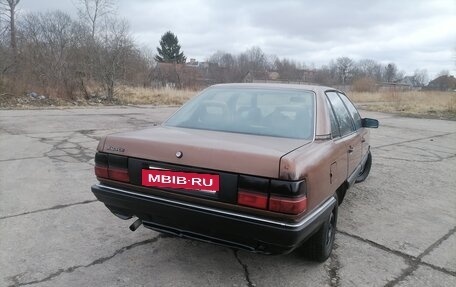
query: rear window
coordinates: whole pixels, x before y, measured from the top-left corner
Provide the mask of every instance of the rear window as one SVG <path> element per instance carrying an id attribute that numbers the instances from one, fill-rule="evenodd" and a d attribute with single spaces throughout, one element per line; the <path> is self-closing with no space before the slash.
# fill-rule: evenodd
<path id="1" fill-rule="evenodd" d="M 312 139 L 314 134 L 314 93 L 310 91 L 287 89 L 278 89 L 217 87 L 206 89 L 203 93 L 186 104 L 169 119 L 165 122 L 165 126 L 171 126 L 187 128 L 200 129 L 280 137 L 306 139 Z"/>

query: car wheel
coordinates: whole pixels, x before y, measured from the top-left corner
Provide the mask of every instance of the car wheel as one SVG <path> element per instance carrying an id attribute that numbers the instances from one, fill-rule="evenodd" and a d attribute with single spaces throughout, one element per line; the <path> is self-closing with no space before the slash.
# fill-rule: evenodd
<path id="1" fill-rule="evenodd" d="M 354 182 L 358 183 L 363 182 L 368 176 L 369 175 L 372 163 L 372 159 L 371 152 L 369 151 L 367 159 L 363 169 L 356 179 L 356 181 Z"/>
<path id="2" fill-rule="evenodd" d="M 308 240 L 301 248 L 302 253 L 308 258 L 312 260 L 320 262 L 324 262 L 330 255 L 333 248 L 334 242 L 337 223 L 338 204 L 336 203 L 329 217 L 325 221 L 315 234 L 311 236 Z M 337 203 L 337 195 L 335 195 L 336 201 Z"/>

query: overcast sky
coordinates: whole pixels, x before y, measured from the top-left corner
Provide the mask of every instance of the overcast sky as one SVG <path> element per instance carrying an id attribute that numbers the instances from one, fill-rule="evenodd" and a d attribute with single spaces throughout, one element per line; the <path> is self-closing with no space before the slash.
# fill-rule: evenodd
<path id="1" fill-rule="evenodd" d="M 177 35 L 186 56 L 201 61 L 218 50 L 234 53 L 239 53 L 253 46 L 258 46 L 266 53 L 288 58 L 311 65 L 320 66 L 338 57 L 347 56 L 357 60 L 365 58 L 373 59 L 383 63 L 394 62 L 400 69 L 411 75 L 415 69 L 427 69 L 431 78 L 442 70 L 447 70 L 456 75 L 456 0 L 366 1 L 327 1 L 323 0 L 317 1 L 222 0 L 218 1 L 126 0 L 116 0 L 118 16 L 126 19 L 130 24 L 132 34 L 139 45 L 146 45 L 155 49 L 162 34 L 170 29 Z M 60 9 L 76 16 L 75 0 L 21 0 L 19 5 L 22 13 Z"/>

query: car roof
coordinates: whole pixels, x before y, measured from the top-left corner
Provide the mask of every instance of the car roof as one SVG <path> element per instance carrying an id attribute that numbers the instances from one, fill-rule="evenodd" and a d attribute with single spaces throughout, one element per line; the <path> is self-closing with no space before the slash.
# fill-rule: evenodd
<path id="1" fill-rule="evenodd" d="M 330 87 L 318 85 L 296 84 L 274 83 L 230 83 L 226 84 L 216 84 L 209 87 L 221 87 L 244 88 L 262 88 L 285 89 L 294 89 L 311 91 L 318 92 L 324 92 L 328 90 L 334 90 L 339 91 L 338 89 Z"/>

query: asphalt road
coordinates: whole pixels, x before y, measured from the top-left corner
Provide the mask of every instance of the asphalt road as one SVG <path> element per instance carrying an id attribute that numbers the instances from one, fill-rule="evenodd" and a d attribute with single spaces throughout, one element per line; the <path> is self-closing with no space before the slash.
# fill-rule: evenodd
<path id="1" fill-rule="evenodd" d="M 364 116 L 377 117 L 381 123 L 381 128 L 372 131 L 373 163 L 370 178 L 350 190 L 340 208 L 336 247 L 330 259 L 324 264 L 309 262 L 294 254 L 279 256 L 263 256 L 193 241 L 166 237 L 142 227 L 133 233 L 128 228 L 133 220 L 123 221 L 113 216 L 91 193 L 90 186 L 97 181 L 93 174 L 93 157 L 98 138 L 108 133 L 145 127 L 161 122 L 174 108 L 128 107 L 49 110 L 0 110 L 0 286 L 285 286 L 456 286 L 456 122 L 437 120 L 404 118 L 386 114 L 363 112 Z"/>

